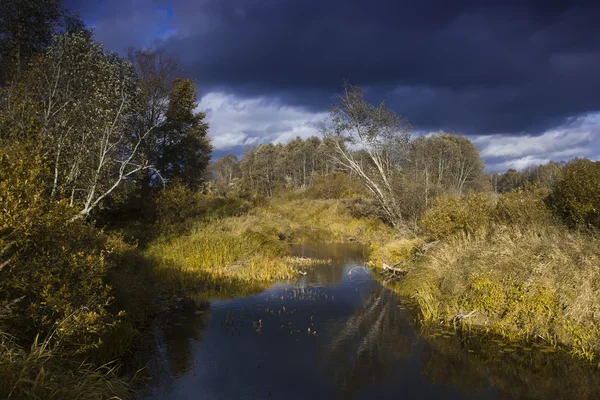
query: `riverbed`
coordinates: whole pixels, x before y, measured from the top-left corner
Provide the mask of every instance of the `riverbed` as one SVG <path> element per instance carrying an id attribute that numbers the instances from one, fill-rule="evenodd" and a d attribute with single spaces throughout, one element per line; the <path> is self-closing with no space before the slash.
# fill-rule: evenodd
<path id="1" fill-rule="evenodd" d="M 147 372 L 153 377 L 138 392 L 139 399 L 356 399 L 437 398 L 451 399 L 574 398 L 600 398 L 600 377 L 597 367 L 584 364 L 550 348 L 489 340 L 483 342 L 442 329 L 428 328 L 426 335 L 417 322 L 415 310 L 382 285 L 365 266 L 367 248 L 358 244 L 307 244 L 294 246 L 293 255 L 320 259 L 322 263 L 310 267 L 294 282 L 279 283 L 259 294 L 227 300 L 197 300 L 170 310 L 165 322 L 154 328 L 153 336 L 154 350 L 149 357 Z"/>

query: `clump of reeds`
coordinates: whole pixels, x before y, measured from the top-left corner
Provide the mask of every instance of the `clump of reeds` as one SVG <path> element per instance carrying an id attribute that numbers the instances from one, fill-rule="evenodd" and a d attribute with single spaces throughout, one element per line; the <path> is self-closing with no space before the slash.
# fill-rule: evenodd
<path id="1" fill-rule="evenodd" d="M 7 399 L 123 399 L 131 397 L 132 393 L 130 386 L 126 381 L 118 377 L 116 364 L 109 364 L 97 366 L 62 355 L 60 349 L 53 347 L 50 340 L 39 341 L 37 337 L 28 350 L 22 348 L 14 342 L 13 338 L 5 334 L 0 333 L 0 397 Z"/>
<path id="2" fill-rule="evenodd" d="M 404 277 L 394 285 L 397 291 L 414 299 L 419 306 L 422 320 L 454 324 L 474 324 L 508 337 L 521 339 L 542 338 L 550 343 L 559 343 L 570 347 L 575 355 L 591 360 L 600 349 L 600 326 L 597 321 L 600 314 L 600 250 L 598 237 L 593 233 L 569 229 L 550 215 L 540 198 L 530 192 L 512 192 L 491 201 L 481 197 L 461 204 L 453 200 L 452 205 L 441 203 L 426 215 L 427 228 L 440 242 L 416 259 Z M 390 255 L 398 247 L 387 246 Z M 469 203 L 473 203 L 478 206 L 469 210 Z"/>

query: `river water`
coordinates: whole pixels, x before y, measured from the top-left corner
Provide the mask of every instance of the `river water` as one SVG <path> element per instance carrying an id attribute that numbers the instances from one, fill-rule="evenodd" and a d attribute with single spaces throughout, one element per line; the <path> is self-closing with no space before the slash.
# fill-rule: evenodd
<path id="1" fill-rule="evenodd" d="M 523 398 L 550 399 L 600 398 L 600 376 L 597 368 L 573 360 L 564 354 L 535 345 L 530 347 L 490 340 L 484 341 L 436 330 L 424 336 L 415 319 L 415 313 L 379 283 L 365 267 L 366 249 L 356 244 L 309 244 L 296 246 L 293 251 L 297 256 L 330 259 L 328 263 L 312 267 L 297 282 L 276 284 L 260 294 L 228 300 L 196 301 L 169 312 L 168 319 L 154 329 L 153 353 L 148 357 L 148 371 L 153 378 L 138 393 L 139 399 L 413 399 L 443 398 L 502 399 Z"/>

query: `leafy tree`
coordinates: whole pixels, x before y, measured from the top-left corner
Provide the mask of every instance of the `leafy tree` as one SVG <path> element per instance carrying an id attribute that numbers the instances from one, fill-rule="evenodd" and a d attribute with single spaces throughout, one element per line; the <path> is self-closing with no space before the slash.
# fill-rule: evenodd
<path id="1" fill-rule="evenodd" d="M 549 163 L 532 167 L 526 168 L 523 172 L 527 178 L 528 182 L 532 183 L 540 187 L 550 188 L 556 180 L 560 175 L 561 169 L 557 163 L 553 162 L 549 162 Z"/>
<path id="2" fill-rule="evenodd" d="M 363 97 L 363 90 L 359 87 L 346 84 L 343 92 L 338 98 L 338 105 L 331 107 L 328 124 L 324 125 L 323 132 L 326 139 L 330 140 L 334 147 L 336 160 L 340 166 L 360 178 L 366 188 L 378 202 L 386 217 L 394 226 L 399 226 L 404 219 L 396 197 L 394 193 L 393 182 L 394 176 L 400 169 L 401 164 L 405 159 L 410 148 L 410 127 L 407 122 L 398 116 L 382 103 L 376 107 L 367 103 Z M 362 162 L 354 148 L 362 151 L 363 159 L 367 162 Z"/>
<path id="3" fill-rule="evenodd" d="M 312 174 L 316 172 L 318 167 L 318 151 L 321 141 L 318 137 L 312 137 L 305 140 L 297 136 L 294 140 L 283 146 L 278 161 L 278 170 L 283 176 L 279 178 L 286 181 L 288 186 L 295 188 L 304 188 L 310 183 Z"/>
<path id="4" fill-rule="evenodd" d="M 17 140 L 31 140 L 39 144 L 38 152 L 51 171 L 47 187 L 51 199 L 68 198 L 71 206 L 78 209 L 76 218 L 85 217 L 107 197 L 137 173 L 155 166 L 139 159 L 139 148 L 149 136 L 155 134 L 155 126 L 143 131 L 136 131 L 133 126 L 134 117 L 139 110 L 139 92 L 135 75 L 131 64 L 110 53 L 104 53 L 101 45 L 91 40 L 86 32 L 58 34 L 44 55 L 40 56 L 32 68 L 20 82 L 15 83 L 14 98 L 8 100 L 3 118 L 7 124 L 3 135 L 10 135 Z"/>
<path id="5" fill-rule="evenodd" d="M 278 144 L 269 143 L 267 144 L 262 144 L 257 147 L 252 147 L 247 149 L 240 163 L 240 167 L 243 179 L 243 184 L 246 190 L 256 193 L 260 193 L 267 196 L 272 196 L 275 189 L 283 184 L 285 180 L 285 172 L 281 168 L 281 163 L 284 152 L 285 146 Z"/>
<path id="6" fill-rule="evenodd" d="M 575 159 L 563 167 L 561 175 L 554 183 L 550 194 L 547 199 L 547 203 L 554 212 L 565 219 L 569 224 L 587 224 L 600 229 L 600 162 L 594 162 L 587 159 Z"/>
<path id="7" fill-rule="evenodd" d="M 283 176 L 277 168 L 277 162 L 281 154 L 282 146 L 270 143 L 259 146 L 256 150 L 254 158 L 255 163 L 254 167 L 257 186 L 260 191 L 268 196 L 272 196 L 274 190 L 282 181 Z"/>
<path id="8" fill-rule="evenodd" d="M 212 163 L 210 168 L 214 175 L 214 178 L 219 181 L 223 181 L 229 184 L 234 180 L 232 179 L 238 178 L 240 174 L 238 157 L 232 154 L 223 157 L 218 159 Z"/>
<path id="9" fill-rule="evenodd" d="M 322 140 L 316 136 L 305 139 L 298 137 L 285 145 L 262 144 L 256 147 L 251 147 L 247 149 L 238 165 L 242 187 L 252 192 L 258 192 L 270 196 L 275 188 L 284 186 L 291 189 L 305 188 L 313 184 L 317 176 L 322 176 L 340 171 L 335 158 L 335 150 L 332 140 Z M 229 170 L 230 161 L 223 159 L 213 165 L 218 178 L 223 175 L 223 171 Z M 319 180 L 319 184 L 323 184 L 324 180 Z"/>
<path id="10" fill-rule="evenodd" d="M 215 189 L 222 195 L 226 195 L 230 189 L 239 189 L 239 180 L 241 173 L 239 161 L 236 155 L 231 154 L 218 159 L 212 163 L 209 167 L 211 188 Z"/>
<path id="11" fill-rule="evenodd" d="M 244 190 L 251 192 L 257 192 L 256 176 L 254 162 L 255 162 L 256 148 L 254 147 L 248 147 L 245 151 L 243 156 L 239 163 L 242 180 L 242 186 Z"/>
<path id="12" fill-rule="evenodd" d="M 318 172 L 322 176 L 338 171 L 338 164 L 336 158 L 335 142 L 329 139 L 325 138 L 320 143 L 313 154 L 313 157 L 315 165 L 315 172 Z"/>
<path id="13" fill-rule="evenodd" d="M 443 132 L 437 135 L 427 136 L 420 136 L 413 141 L 409 158 L 408 169 L 413 179 L 423 185 L 424 190 L 425 206 L 429 204 L 429 198 L 440 190 L 449 191 L 459 195 L 475 183 L 482 176 L 484 165 L 477 149 L 470 140 L 460 135 L 454 135 Z"/>
<path id="14" fill-rule="evenodd" d="M 520 187 L 523 187 L 527 181 L 526 176 L 521 172 L 511 168 L 505 173 L 500 176 L 497 184 L 499 193 L 502 193 L 511 191 Z"/>
<path id="15" fill-rule="evenodd" d="M 91 32 L 87 30 L 78 15 L 70 13 L 64 9 L 62 0 L 3 0 L 0 4 L 0 85 L 7 83 L 14 77 L 18 77 L 31 59 L 45 51 L 52 42 L 53 35 L 59 31 L 71 33 L 78 32 L 86 32 L 91 38 Z"/>
<path id="16" fill-rule="evenodd" d="M 18 74 L 21 69 L 31 57 L 42 52 L 50 44 L 55 27 L 62 14 L 62 2 L 58 0 L 5 0 L 0 3 L 0 60 L 2 60 L 2 67 L 0 71 L 0 83 L 7 81 L 12 74 Z"/>
<path id="17" fill-rule="evenodd" d="M 43 164 L 38 156 L 26 145 L 0 140 L 0 262 L 0 324 L 0 331 L 7 331 L 28 344 L 38 332 L 43 338 L 55 329 L 54 339 L 69 351 L 86 351 L 88 346 L 98 344 L 99 334 L 105 331 L 114 320 L 107 310 L 112 301 L 108 288 L 103 279 L 107 266 L 102 250 L 103 244 L 92 226 L 81 221 L 69 222 L 68 205 L 64 202 L 49 202 L 44 194 L 44 177 Z M 8 315 L 3 315 L 2 309 L 9 310 Z"/>
<path id="18" fill-rule="evenodd" d="M 528 167 L 521 171 L 518 171 L 512 168 L 503 174 L 497 174 L 492 177 L 492 183 L 497 192 L 502 193 L 525 187 L 529 184 L 533 184 L 539 187 L 550 188 L 556 180 L 561 175 L 561 167 L 558 163 L 550 162 L 546 164 Z"/>
<path id="19" fill-rule="evenodd" d="M 278 166 L 277 170 L 281 172 L 283 176 L 281 177 L 288 181 L 288 186 L 295 187 L 304 187 L 307 180 L 307 167 L 310 168 L 309 163 L 310 156 L 307 151 L 307 146 L 305 146 L 305 142 L 299 137 L 297 137 L 282 148 L 281 154 L 277 161 Z"/>
<path id="20" fill-rule="evenodd" d="M 143 132 L 153 127 L 161 128 L 166 120 L 166 115 L 169 105 L 169 98 L 174 88 L 174 84 L 178 70 L 178 65 L 175 59 L 158 50 L 151 50 L 129 49 L 128 54 L 128 59 L 132 64 L 137 75 L 140 92 L 140 105 L 141 109 L 136 120 L 136 131 Z M 140 147 L 140 158 L 150 164 L 157 165 L 160 159 L 165 146 L 163 142 L 165 135 L 159 134 L 148 137 Z M 142 174 L 141 185 L 142 193 L 147 198 L 150 194 L 149 189 L 163 183 L 161 173 L 156 169 L 145 169 Z"/>

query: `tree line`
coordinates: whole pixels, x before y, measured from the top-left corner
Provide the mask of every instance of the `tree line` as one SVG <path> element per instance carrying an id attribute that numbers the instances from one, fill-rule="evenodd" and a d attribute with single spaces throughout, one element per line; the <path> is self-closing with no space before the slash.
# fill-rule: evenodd
<path id="1" fill-rule="evenodd" d="M 414 216 L 428 205 L 430 200 L 444 191 L 459 195 L 482 184 L 484 165 L 475 146 L 465 136 L 443 133 L 412 138 L 408 123 L 383 104 L 373 106 L 365 101 L 361 87 L 347 85 L 338 99 L 338 104 L 331 108 L 329 118 L 321 126 L 323 140 L 314 136 L 305 140 L 298 138 L 286 144 L 263 144 L 247 149 L 240 161 L 233 154 L 217 160 L 210 167 L 218 188 L 223 191 L 228 187 L 272 196 L 276 190 L 305 189 L 314 183 L 316 179 L 334 173 L 343 173 L 363 183 L 364 193 L 376 201 L 380 213 L 385 220 L 397 226 Z"/>
<path id="2" fill-rule="evenodd" d="M 304 190 L 315 185 L 338 185 L 340 181 L 328 180 L 327 176 L 342 174 L 363 185 L 361 195 L 374 201 L 373 213 L 394 226 L 401 227 L 416 221 L 435 199 L 444 196 L 460 196 L 469 191 L 503 193 L 534 187 L 548 191 L 556 187 L 566 167 L 573 168 L 577 163 L 554 162 L 528 167 L 520 171 L 511 168 L 504 173 L 486 173 L 478 150 L 468 138 L 462 135 L 443 132 L 426 135 L 413 136 L 408 122 L 381 103 L 377 105 L 370 104 L 364 99 L 361 87 L 346 84 L 321 128 L 322 137 L 297 138 L 287 144 L 269 143 L 247 148 L 241 159 L 234 155 L 229 155 L 211 163 L 209 180 L 218 193 L 225 194 L 229 191 L 260 194 L 268 197 L 285 190 Z"/>

